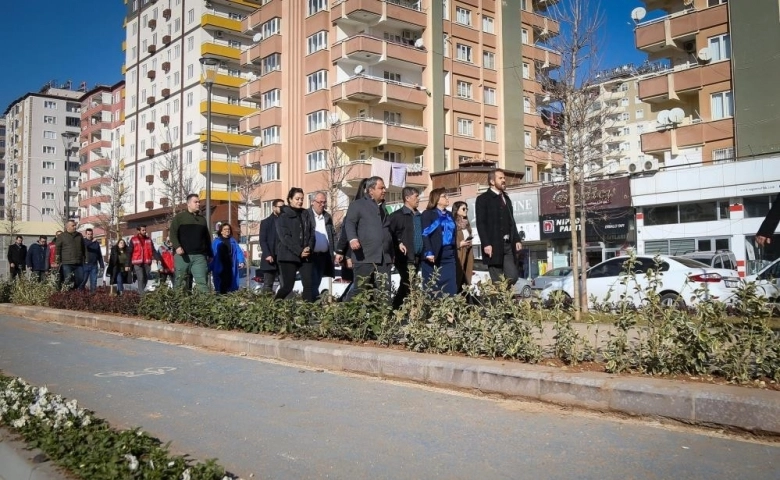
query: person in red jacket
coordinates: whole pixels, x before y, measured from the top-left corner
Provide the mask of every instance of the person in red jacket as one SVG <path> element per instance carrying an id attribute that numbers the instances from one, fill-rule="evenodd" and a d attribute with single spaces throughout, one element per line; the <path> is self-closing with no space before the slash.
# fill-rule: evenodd
<path id="1" fill-rule="evenodd" d="M 143 296 L 151 273 L 151 265 L 154 260 L 159 262 L 160 256 L 151 239 L 147 235 L 147 228 L 144 224 L 136 228 L 138 233 L 129 240 L 128 245 L 128 261 L 131 263 L 127 266 L 132 266 L 137 280 L 138 293 Z"/>
<path id="2" fill-rule="evenodd" d="M 61 283 L 62 279 L 60 267 L 56 262 L 56 249 L 55 242 L 57 238 L 62 232 L 62 230 L 57 230 L 52 240 L 48 245 L 49 262 L 50 268 L 50 273 L 57 273 L 57 289 L 59 290 Z"/>

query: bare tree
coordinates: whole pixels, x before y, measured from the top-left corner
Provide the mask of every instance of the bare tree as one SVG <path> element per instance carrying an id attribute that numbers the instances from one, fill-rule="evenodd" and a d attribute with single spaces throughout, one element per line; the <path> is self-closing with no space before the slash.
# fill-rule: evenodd
<path id="1" fill-rule="evenodd" d="M 354 123 L 350 122 L 344 123 L 332 122 L 329 130 L 321 135 L 324 150 L 328 150 L 322 175 L 323 192 L 326 193 L 330 212 L 334 220 L 334 226 L 338 232 L 339 226 L 348 207 L 348 197 L 343 190 L 347 187 L 347 181 L 355 165 L 340 146 L 341 135 L 345 132 L 354 128 Z"/>
<path id="2" fill-rule="evenodd" d="M 185 207 L 187 195 L 200 188 L 200 182 L 195 174 L 185 167 L 179 153 L 173 148 L 175 141 L 171 134 L 170 129 L 166 127 L 161 132 L 161 147 L 164 154 L 155 160 L 155 167 L 159 174 L 159 178 L 162 185 L 158 190 L 160 203 L 164 207 L 169 208 L 169 218 L 173 217 Z"/>
<path id="3" fill-rule="evenodd" d="M 5 217 L 2 223 L 4 233 L 8 235 L 13 242 L 14 237 L 21 232 L 21 227 L 20 216 L 15 205 L 12 203 L 5 206 Z"/>
<path id="4" fill-rule="evenodd" d="M 118 165 L 114 165 L 109 171 L 107 177 L 110 179 L 110 183 L 102 188 L 101 194 L 109 197 L 109 201 L 102 204 L 100 212 L 97 216 L 95 224 L 105 232 L 107 242 L 106 245 L 110 245 L 113 238 L 116 241 L 122 237 L 121 226 L 125 212 L 124 208 L 129 198 L 130 190 L 127 186 L 125 171 Z"/>
<path id="5" fill-rule="evenodd" d="M 560 149 L 563 159 L 563 166 L 568 188 L 568 204 L 572 246 L 572 272 L 574 280 L 579 278 L 586 259 L 586 234 L 587 214 L 584 201 L 587 175 L 594 167 L 602 162 L 603 139 L 600 133 L 606 120 L 605 106 L 600 102 L 599 85 L 594 85 L 599 67 L 599 32 L 604 23 L 599 4 L 591 0 L 570 0 L 551 7 L 551 17 L 560 23 L 560 34 L 550 40 L 549 47 L 560 54 L 560 66 L 548 76 L 542 78 L 543 87 L 550 95 L 555 128 L 562 134 L 563 142 Z M 576 320 L 580 320 L 580 312 L 587 312 L 587 286 L 585 281 L 573 281 Z M 577 227 L 578 216 L 580 221 L 579 238 Z"/>
<path id="6" fill-rule="evenodd" d="M 244 223 L 242 227 L 242 235 L 246 237 L 247 248 L 249 246 L 249 232 L 255 227 L 259 227 L 259 220 L 252 220 L 251 209 L 262 201 L 263 191 L 264 189 L 260 172 L 256 169 L 246 165 L 242 165 L 242 175 L 238 187 L 241 198 L 241 202 L 239 212 L 239 222 L 243 212 Z M 251 262 L 248 257 L 245 263 L 247 271 L 247 288 L 251 278 Z"/>

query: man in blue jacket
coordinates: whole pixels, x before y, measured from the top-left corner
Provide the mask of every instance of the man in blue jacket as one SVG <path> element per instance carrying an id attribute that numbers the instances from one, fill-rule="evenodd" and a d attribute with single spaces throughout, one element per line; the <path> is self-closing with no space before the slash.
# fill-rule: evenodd
<path id="1" fill-rule="evenodd" d="M 40 236 L 37 243 L 31 244 L 27 251 L 26 264 L 31 270 L 33 278 L 40 282 L 44 282 L 49 271 L 50 267 L 49 249 L 46 236 Z"/>
<path id="2" fill-rule="evenodd" d="M 94 235 L 93 229 L 87 228 L 85 231 L 84 245 L 86 252 L 86 261 L 84 267 L 84 274 L 82 288 L 83 290 L 89 280 L 89 289 L 90 293 L 94 293 L 97 287 L 97 282 L 98 272 L 103 272 L 105 265 L 100 244 L 93 239 Z"/>

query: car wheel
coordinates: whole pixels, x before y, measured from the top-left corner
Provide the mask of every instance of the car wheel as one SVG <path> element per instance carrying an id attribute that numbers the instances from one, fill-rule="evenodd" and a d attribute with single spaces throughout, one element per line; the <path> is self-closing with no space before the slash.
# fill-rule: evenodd
<path id="1" fill-rule="evenodd" d="M 669 292 L 662 295 L 660 299 L 660 302 L 662 306 L 673 308 L 684 309 L 685 307 L 685 303 L 681 297 L 677 293 Z"/>
<path id="2" fill-rule="evenodd" d="M 521 297 L 524 298 L 530 298 L 531 296 L 531 287 L 528 285 L 527 285 L 523 287 L 521 291 Z"/>

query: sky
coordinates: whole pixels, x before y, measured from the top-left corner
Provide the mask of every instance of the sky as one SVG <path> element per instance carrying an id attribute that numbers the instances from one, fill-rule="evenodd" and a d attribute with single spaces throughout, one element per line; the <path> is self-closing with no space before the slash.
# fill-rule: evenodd
<path id="1" fill-rule="evenodd" d="M 123 79 L 120 71 L 124 56 L 120 45 L 124 39 L 123 20 L 126 7 L 123 0 L 58 0 L 24 1 L 6 0 L 3 13 L 0 17 L 0 44 L 4 46 L 2 75 L 0 73 L 0 112 L 4 111 L 12 102 L 30 91 L 37 91 L 50 80 L 56 80 L 59 85 L 70 79 L 76 87 L 85 80 L 88 90 L 99 84 L 111 85 Z M 630 16 L 631 10 L 644 4 L 639 0 L 601 0 L 601 8 L 605 16 L 602 65 L 604 69 L 630 62 L 641 63 L 646 56 L 634 48 L 633 25 Z"/>

